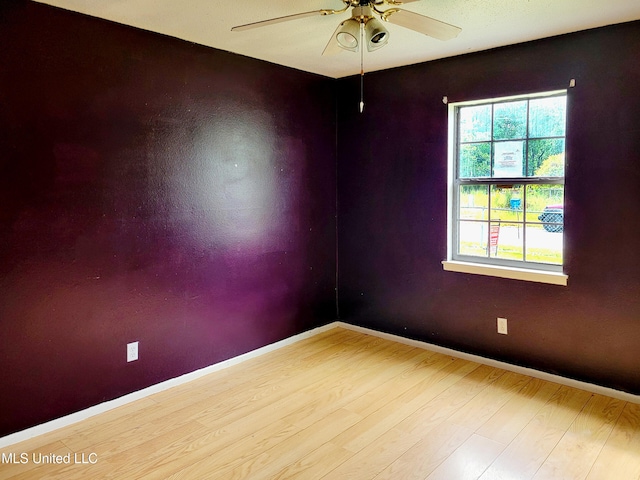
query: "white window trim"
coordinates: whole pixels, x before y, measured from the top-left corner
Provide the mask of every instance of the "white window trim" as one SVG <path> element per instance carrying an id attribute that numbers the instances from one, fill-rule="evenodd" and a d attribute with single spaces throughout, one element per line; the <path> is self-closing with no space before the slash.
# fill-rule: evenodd
<path id="1" fill-rule="evenodd" d="M 511 279 L 543 283 L 566 286 L 568 282 L 568 275 L 558 272 L 510 267 L 495 265 L 466 262 L 460 261 L 446 260 L 441 262 L 445 271 L 483 275 Z"/>
<path id="2" fill-rule="evenodd" d="M 513 267 L 492 264 L 476 263 L 457 260 L 453 260 L 453 233 L 455 213 L 453 209 L 455 192 L 454 173 L 455 130 L 456 126 L 455 109 L 461 105 L 470 105 L 486 103 L 492 99 L 484 99 L 475 101 L 448 103 L 448 111 L 447 184 L 447 259 L 442 261 L 443 270 L 447 271 L 481 275 L 510 279 L 543 283 L 566 286 L 569 278 L 567 274 L 555 271 Z M 500 100 L 505 100 L 521 98 L 532 98 L 538 96 L 548 96 L 560 93 L 569 93 L 565 90 L 559 90 L 530 95 L 521 95 L 510 97 L 501 97 Z"/>

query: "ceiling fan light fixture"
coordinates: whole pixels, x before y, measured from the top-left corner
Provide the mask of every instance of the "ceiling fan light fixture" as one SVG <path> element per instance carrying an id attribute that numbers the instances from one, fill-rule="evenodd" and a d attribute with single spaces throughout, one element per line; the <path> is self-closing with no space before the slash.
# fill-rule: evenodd
<path id="1" fill-rule="evenodd" d="M 370 52 L 374 51 L 386 45 L 389 39 L 389 32 L 384 27 L 380 21 L 375 18 L 370 18 L 365 25 L 365 34 L 367 49 Z"/>
<path id="2" fill-rule="evenodd" d="M 336 34 L 336 40 L 339 46 L 344 49 L 355 52 L 358 48 L 358 38 L 360 27 L 359 23 L 355 18 L 350 18 L 342 23 Z"/>

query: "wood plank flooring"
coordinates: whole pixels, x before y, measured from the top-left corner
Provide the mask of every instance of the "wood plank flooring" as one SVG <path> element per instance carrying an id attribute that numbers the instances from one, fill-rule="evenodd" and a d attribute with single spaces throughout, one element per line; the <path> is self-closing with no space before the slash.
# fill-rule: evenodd
<path id="1" fill-rule="evenodd" d="M 599 395 L 340 328 L 336 328 L 281 349 L 45 435 L 1 450 L 0 479 L 290 479 L 361 480 L 450 479 L 459 480 L 572 479 L 640 479 L 640 405 Z M 55 459 L 55 454 L 68 463 L 34 463 L 41 457 Z M 10 454 L 29 460 L 24 464 L 7 462 Z"/>

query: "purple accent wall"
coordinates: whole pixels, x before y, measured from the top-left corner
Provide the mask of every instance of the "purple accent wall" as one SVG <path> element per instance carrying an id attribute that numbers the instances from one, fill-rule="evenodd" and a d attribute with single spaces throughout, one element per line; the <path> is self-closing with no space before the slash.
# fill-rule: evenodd
<path id="1" fill-rule="evenodd" d="M 366 75 L 364 81 L 366 112 L 358 114 L 359 77 L 339 81 L 338 114 L 339 269 L 340 315 L 346 321 L 533 368 L 640 394 L 640 79 L 640 22 L 636 22 Z M 441 97 L 457 101 L 567 88 L 571 78 L 576 78 L 576 88 L 570 90 L 567 137 L 566 224 L 566 269 L 570 284 L 565 287 L 442 271 L 441 262 L 446 256 L 447 111 Z M 509 318 L 509 336 L 496 334 L 496 317 Z"/>
<path id="2" fill-rule="evenodd" d="M 11 1 L 0 6 L 0 365 L 0 436 L 91 406 L 299 333 L 335 318 L 335 81 L 26 1 Z M 125 344 L 140 341 L 140 360 L 127 365 Z"/>

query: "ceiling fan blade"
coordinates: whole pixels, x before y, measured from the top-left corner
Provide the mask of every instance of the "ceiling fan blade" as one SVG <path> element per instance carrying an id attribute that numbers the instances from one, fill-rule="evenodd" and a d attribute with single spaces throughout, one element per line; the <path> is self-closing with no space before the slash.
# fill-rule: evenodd
<path id="1" fill-rule="evenodd" d="M 267 20 L 246 24 L 232 27 L 231 31 L 242 31 L 251 29 L 270 25 L 289 21 L 298 19 L 308 17 L 319 15 L 327 15 L 333 13 L 332 11 L 324 10 L 315 10 L 317 11 L 312 11 L 279 17 L 274 18 Z"/>
<path id="2" fill-rule="evenodd" d="M 389 22 L 415 31 L 440 40 L 448 40 L 456 37 L 461 32 L 461 28 L 457 27 L 435 19 L 409 11 L 400 9 L 395 9 L 384 12 L 388 14 L 382 18 Z"/>
<path id="3" fill-rule="evenodd" d="M 334 55 L 338 53 L 342 50 L 337 41 L 337 35 L 342 26 L 340 23 L 332 35 L 323 52 L 322 51 L 322 56 Z"/>

